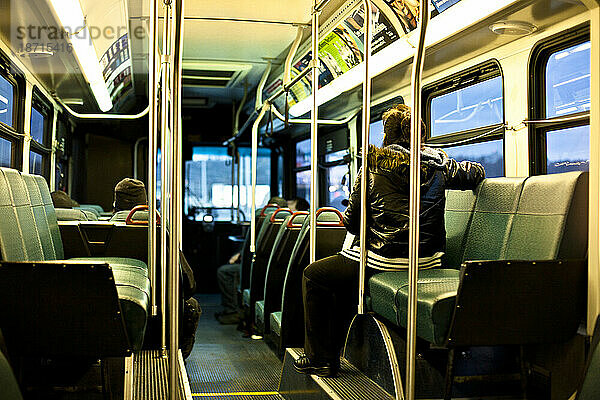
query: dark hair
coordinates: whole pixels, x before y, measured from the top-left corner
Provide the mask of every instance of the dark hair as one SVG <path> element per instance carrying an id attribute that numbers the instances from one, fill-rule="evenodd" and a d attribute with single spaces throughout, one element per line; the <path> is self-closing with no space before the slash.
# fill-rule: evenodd
<path id="1" fill-rule="evenodd" d="M 55 208 L 67 208 L 78 207 L 79 203 L 71 199 L 69 195 L 65 192 L 61 190 L 58 190 L 51 193 L 52 202 Z"/>
<path id="2" fill-rule="evenodd" d="M 411 108 L 403 104 L 399 104 L 384 112 L 382 117 L 384 128 L 384 132 L 383 147 L 393 144 L 399 144 L 408 147 L 410 143 L 411 129 Z M 425 124 L 421 121 L 422 127 L 422 140 L 425 136 Z"/>
<path id="3" fill-rule="evenodd" d="M 278 196 L 274 196 L 269 199 L 268 204 L 275 204 L 279 206 L 284 208 L 287 207 L 287 201 L 283 198 Z"/>
<path id="4" fill-rule="evenodd" d="M 129 210 L 138 205 L 143 205 L 147 204 L 147 200 L 145 186 L 143 182 L 132 178 L 126 178 L 117 183 L 114 189 L 114 211 Z"/>
<path id="5" fill-rule="evenodd" d="M 289 200 L 291 202 L 295 202 L 295 209 L 298 211 L 308 211 L 310 208 L 310 203 L 305 199 L 301 197 L 295 197 Z"/>

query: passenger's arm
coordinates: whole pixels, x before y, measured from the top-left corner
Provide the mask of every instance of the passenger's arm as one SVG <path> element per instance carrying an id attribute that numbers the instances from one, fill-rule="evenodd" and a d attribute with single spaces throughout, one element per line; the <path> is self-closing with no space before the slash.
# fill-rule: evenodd
<path id="1" fill-rule="evenodd" d="M 474 189 L 485 177 L 485 171 L 483 166 L 478 163 L 470 161 L 463 161 L 459 163 L 455 160 L 450 158 L 447 163 L 445 171 L 447 186 L 448 189 L 454 189 L 463 190 Z"/>
<path id="2" fill-rule="evenodd" d="M 348 206 L 344 213 L 343 218 L 343 222 L 347 230 L 351 233 L 355 235 L 359 234 L 360 226 L 360 211 L 361 207 L 360 200 L 361 195 L 360 190 L 361 174 L 361 170 L 360 170 L 353 186 L 352 191 L 349 197 L 349 201 Z"/>

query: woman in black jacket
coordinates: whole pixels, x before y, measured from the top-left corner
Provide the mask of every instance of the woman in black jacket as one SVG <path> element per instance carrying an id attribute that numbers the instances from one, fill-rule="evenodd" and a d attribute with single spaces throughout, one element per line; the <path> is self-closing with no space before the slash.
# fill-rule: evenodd
<path id="1" fill-rule="evenodd" d="M 409 154 L 411 110 L 407 105 L 397 105 L 383 114 L 384 136 L 382 149 L 370 145 L 368 154 L 369 160 L 367 223 L 368 276 L 376 270 L 395 270 L 407 268 L 409 224 Z M 304 269 L 303 288 L 305 323 L 305 354 L 293 363 L 298 372 L 325 376 L 335 375 L 339 367 L 339 355 L 348 326 L 356 310 L 358 291 L 359 239 L 356 235 L 351 246 L 342 250 L 339 254 L 317 261 Z M 423 146 L 421 150 L 421 180 L 419 268 L 440 267 L 445 245 L 444 210 L 446 189 L 473 190 L 486 174 L 481 164 L 467 161 L 459 162 L 450 158 L 442 151 Z M 360 172 L 352 191 L 344 218 L 344 224 L 351 234 L 358 235 L 360 220 Z"/>

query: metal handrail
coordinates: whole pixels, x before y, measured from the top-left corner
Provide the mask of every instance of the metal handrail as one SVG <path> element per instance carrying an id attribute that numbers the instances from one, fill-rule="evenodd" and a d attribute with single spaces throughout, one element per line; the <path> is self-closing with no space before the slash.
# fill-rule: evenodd
<path id="1" fill-rule="evenodd" d="M 420 175 L 421 121 L 421 82 L 425 53 L 425 39 L 427 27 L 429 20 L 429 0 L 420 0 L 419 25 L 418 24 L 419 39 L 413 60 L 411 85 L 412 93 L 412 107 L 410 153 L 410 184 L 409 207 L 409 260 L 408 277 L 409 289 L 407 330 L 406 393 L 406 400 L 415 400 L 415 388 L 416 330 L 417 302 L 418 259 L 419 251 L 419 224 L 420 202 Z"/>

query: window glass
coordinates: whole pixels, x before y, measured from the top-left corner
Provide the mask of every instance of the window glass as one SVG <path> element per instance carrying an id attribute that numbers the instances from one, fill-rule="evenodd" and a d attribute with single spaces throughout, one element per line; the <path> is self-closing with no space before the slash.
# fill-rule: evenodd
<path id="1" fill-rule="evenodd" d="M 348 150 L 346 149 L 326 154 L 325 157 L 325 161 L 328 162 L 334 162 L 343 160 L 344 156 L 348 155 Z"/>
<path id="2" fill-rule="evenodd" d="M 589 168 L 589 160 L 590 156 L 589 145 L 590 126 L 588 125 L 550 131 L 546 133 L 547 157 L 547 174 L 573 171 L 587 171 Z"/>
<path id="3" fill-rule="evenodd" d="M 205 214 L 211 214 L 216 221 L 231 221 L 232 192 L 231 171 L 232 157 L 227 155 L 227 149 L 223 147 L 193 147 L 192 161 L 186 161 L 185 172 L 184 210 L 190 219 L 201 220 Z M 260 171 L 257 175 L 256 200 L 256 207 L 262 207 L 270 199 L 270 182 L 271 160 L 270 149 L 258 148 L 257 170 Z M 240 183 L 241 189 L 240 208 L 247 220 L 250 218 L 251 198 L 251 148 L 240 148 Z M 233 190 L 233 206 L 237 208 L 238 185 L 234 185 Z"/>
<path id="4" fill-rule="evenodd" d="M 590 42 L 588 41 L 556 52 L 551 55 L 547 62 L 545 75 L 546 79 L 546 117 L 553 117 L 590 110 Z"/>
<path id="5" fill-rule="evenodd" d="M 382 147 L 383 142 L 384 132 L 383 121 L 379 120 L 370 124 L 369 135 L 369 143 L 378 147 Z"/>
<path id="6" fill-rule="evenodd" d="M 305 199 L 310 202 L 310 189 L 311 173 L 310 169 L 305 171 L 297 172 L 296 175 L 296 194 L 297 196 Z"/>
<path id="7" fill-rule="evenodd" d="M 43 114 L 34 107 L 32 107 L 31 112 L 31 138 L 41 144 L 44 144 L 44 126 L 45 118 Z"/>
<path id="8" fill-rule="evenodd" d="M 0 75 L 0 122 L 12 127 L 13 125 L 13 112 L 14 96 L 15 88 L 10 82 Z"/>
<path id="9" fill-rule="evenodd" d="M 463 161 L 465 160 L 478 162 L 484 166 L 487 178 L 494 177 L 504 176 L 503 165 L 504 165 L 503 156 L 503 139 L 489 141 L 446 148 L 442 149 L 447 153 L 449 157 L 453 158 L 458 161 Z"/>
<path id="10" fill-rule="evenodd" d="M 11 167 L 11 164 L 12 142 L 3 138 L 0 138 L 0 167 Z"/>
<path id="11" fill-rule="evenodd" d="M 502 77 L 499 76 L 432 98 L 430 111 L 431 131 L 432 137 L 503 123 L 503 104 Z"/>
<path id="12" fill-rule="evenodd" d="M 338 209 L 339 210 L 345 210 L 346 206 L 342 205 L 342 201 L 349 198 L 349 168 L 347 164 L 333 167 L 327 169 L 327 205 Z"/>
<path id="13" fill-rule="evenodd" d="M 307 139 L 296 143 L 296 167 L 309 166 L 311 160 L 310 156 L 311 148 L 311 144 L 310 139 Z"/>
<path id="14" fill-rule="evenodd" d="M 42 175 L 42 168 L 43 156 L 33 151 L 30 151 L 30 173 L 33 174 L 38 175 Z"/>

